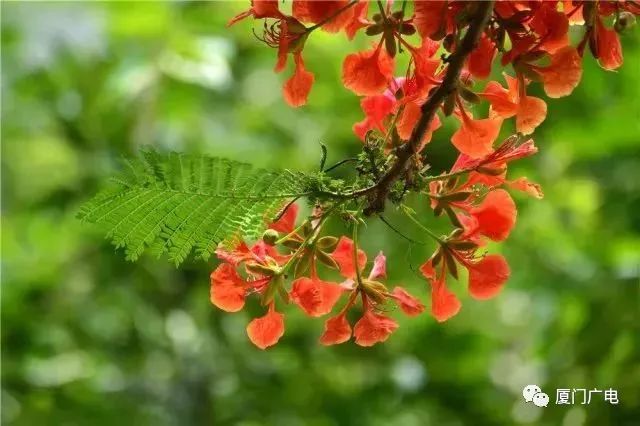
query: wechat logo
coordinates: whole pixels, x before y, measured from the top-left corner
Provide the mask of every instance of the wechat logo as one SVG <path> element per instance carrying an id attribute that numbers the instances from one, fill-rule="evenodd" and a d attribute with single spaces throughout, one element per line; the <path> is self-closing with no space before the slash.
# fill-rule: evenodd
<path id="1" fill-rule="evenodd" d="M 538 407 L 546 407 L 549 402 L 549 398 L 548 394 L 544 393 L 539 386 L 535 385 L 528 385 L 523 388 L 522 394 L 524 398 L 527 403 L 531 402 Z"/>

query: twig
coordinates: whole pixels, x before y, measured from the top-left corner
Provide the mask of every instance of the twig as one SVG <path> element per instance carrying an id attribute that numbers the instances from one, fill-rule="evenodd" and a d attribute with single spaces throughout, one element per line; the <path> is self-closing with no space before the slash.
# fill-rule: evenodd
<path id="1" fill-rule="evenodd" d="M 416 153 L 422 139 L 442 102 L 455 90 L 465 60 L 474 48 L 484 30 L 493 10 L 494 0 L 476 3 L 477 10 L 465 35 L 455 52 L 450 55 L 446 74 L 442 82 L 438 87 L 421 107 L 421 115 L 414 129 L 408 142 L 399 148 L 396 153 L 398 159 L 386 174 L 373 186 L 366 189 L 372 193 L 367 206 L 364 210 L 364 215 L 369 215 L 383 211 L 387 197 L 394 182 L 406 173 L 410 165 L 410 160 Z"/>

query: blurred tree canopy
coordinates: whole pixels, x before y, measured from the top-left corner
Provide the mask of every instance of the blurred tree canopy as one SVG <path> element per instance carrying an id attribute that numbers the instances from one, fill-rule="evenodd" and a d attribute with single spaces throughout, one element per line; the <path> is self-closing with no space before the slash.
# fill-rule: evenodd
<path id="1" fill-rule="evenodd" d="M 118 166 L 118 159 L 150 144 L 160 150 L 203 152 L 271 167 L 310 170 L 318 167 L 320 141 L 329 145 L 329 162 L 360 151 L 350 126 L 360 118 L 359 100 L 339 85 L 341 59 L 353 48 L 339 37 L 315 36 L 308 43 L 306 63 L 318 76 L 307 107 L 295 111 L 284 104 L 279 90 L 284 77 L 272 73 L 276 53 L 253 38 L 249 21 L 226 29 L 226 20 L 247 6 L 244 2 L 123 2 L 71 3 L 3 3 L 2 26 L 2 422 L 8 425 L 78 424 L 391 425 L 513 425 L 633 425 L 640 419 L 640 89 L 640 38 L 637 30 L 623 38 L 625 65 L 618 73 L 604 72 L 589 56 L 581 84 L 570 98 L 549 101 L 549 117 L 535 135 L 541 153 L 519 165 L 513 176 L 526 175 L 542 184 L 546 195 L 541 201 L 519 197 L 518 225 L 511 239 L 500 247 L 512 266 L 512 278 L 500 297 L 484 303 L 463 298 L 462 313 L 443 325 L 428 316 L 401 320 L 401 327 L 386 344 L 366 350 L 350 344 L 326 348 L 317 344 L 322 322 L 305 320 L 294 308 L 288 311 L 285 338 L 266 353 L 253 348 L 243 330 L 251 315 L 260 312 L 257 302 L 248 313 L 224 314 L 210 307 L 208 277 L 216 262 L 191 261 L 178 271 L 165 260 L 145 257 L 136 264 L 129 263 L 95 231 L 74 219 L 78 208 Z M 371 254 L 383 248 L 389 260 L 390 282 L 402 283 L 426 300 L 427 286 L 414 271 L 432 247 L 411 246 L 380 223 L 370 223 L 362 242 Z M 554 405 L 557 388 L 618 389 L 620 405 L 611 405 L 596 397 L 588 404 Z M 444 131 L 427 148 L 435 170 L 449 167 L 455 155 Z M 552 403 L 544 410 L 523 403 L 522 386 L 534 383 L 550 394 Z M 388 219 L 404 231 L 410 228 L 391 213 Z M 452 288 L 464 295 L 461 282 Z"/>

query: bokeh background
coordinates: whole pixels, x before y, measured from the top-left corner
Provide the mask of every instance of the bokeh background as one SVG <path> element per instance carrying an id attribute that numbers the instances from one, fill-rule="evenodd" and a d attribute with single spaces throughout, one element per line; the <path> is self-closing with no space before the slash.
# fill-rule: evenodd
<path id="1" fill-rule="evenodd" d="M 246 7 L 245 3 L 156 2 L 56 3 L 2 3 L 2 423 L 9 425 L 514 425 L 637 425 L 640 418 L 640 83 L 640 30 L 623 37 L 625 65 L 619 72 L 605 72 L 588 56 L 582 81 L 571 97 L 548 101 L 550 115 L 535 136 L 541 153 L 516 165 L 512 176 L 525 175 L 543 185 L 546 196 L 540 201 L 515 194 L 519 207 L 518 226 L 506 243 L 492 248 L 505 254 L 512 266 L 512 278 L 501 296 L 488 302 L 472 301 L 460 281 L 451 286 L 464 299 L 461 314 L 441 325 L 425 314 L 416 319 L 399 318 L 402 327 L 384 344 L 367 350 L 350 344 L 327 348 L 317 344 L 323 321 L 304 319 L 293 306 L 287 310 L 286 335 L 277 346 L 263 353 L 248 342 L 243 327 L 261 310 L 253 300 L 245 313 L 225 314 L 210 307 L 208 276 L 216 262 L 191 261 L 177 270 L 165 260 L 146 257 L 132 265 L 96 231 L 73 218 L 79 207 L 118 166 L 118 159 L 147 144 L 162 150 L 201 152 L 248 161 L 261 166 L 313 170 L 319 165 L 319 141 L 329 145 L 329 163 L 357 153 L 360 147 L 350 128 L 361 116 L 357 98 L 339 85 L 341 59 L 349 52 L 368 45 L 364 37 L 349 45 L 344 37 L 314 33 L 307 44 L 306 62 L 317 79 L 308 106 L 294 111 L 283 103 L 279 90 L 285 76 L 272 73 L 276 52 L 259 43 L 250 32 L 261 24 L 248 21 L 226 29 L 225 21 Z M 411 246 L 381 224 L 371 223 L 361 241 L 370 254 L 384 248 L 389 260 L 390 282 L 402 283 L 427 302 L 426 284 L 414 271 L 432 247 Z M 617 389 L 621 404 L 614 406 L 595 396 L 590 405 L 554 405 L 556 388 Z M 455 154 L 447 140 L 454 127 L 449 120 L 430 145 L 428 154 L 436 171 L 450 166 Z M 522 386 L 534 383 L 551 395 L 552 405 L 542 410 L 522 402 Z M 408 234 L 416 231 L 390 211 L 389 219 Z"/>

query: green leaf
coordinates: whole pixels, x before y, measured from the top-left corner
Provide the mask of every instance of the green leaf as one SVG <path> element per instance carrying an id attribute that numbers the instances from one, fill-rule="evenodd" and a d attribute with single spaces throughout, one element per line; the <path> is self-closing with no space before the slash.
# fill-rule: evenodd
<path id="1" fill-rule="evenodd" d="M 168 253 L 168 258 L 177 265 L 184 261 L 192 251 L 204 259 L 210 257 L 220 242 L 231 244 L 241 238 L 258 238 L 266 228 L 267 224 L 290 199 L 309 194 L 314 176 L 298 172 L 255 169 L 247 164 L 219 158 L 172 153 L 162 154 L 152 151 L 144 151 L 139 159 L 125 161 L 126 169 L 113 179 L 111 185 L 83 206 L 78 215 L 83 221 L 97 224 L 103 227 L 116 247 L 124 247 L 127 259 L 136 260 L 146 250 L 158 256 Z"/>

